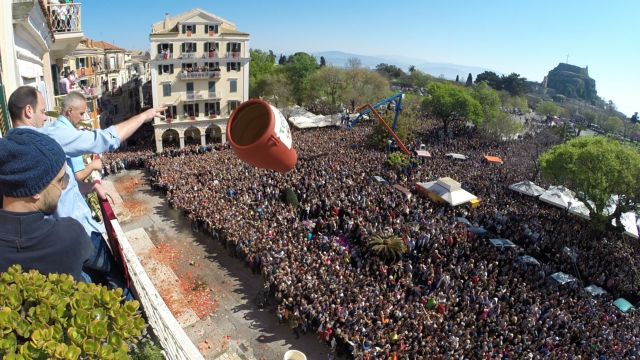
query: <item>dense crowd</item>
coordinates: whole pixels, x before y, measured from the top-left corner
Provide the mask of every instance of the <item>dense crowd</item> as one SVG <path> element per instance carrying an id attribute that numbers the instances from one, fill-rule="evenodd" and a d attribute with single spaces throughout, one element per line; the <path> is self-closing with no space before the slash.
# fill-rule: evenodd
<path id="1" fill-rule="evenodd" d="M 197 229 L 207 231 L 256 272 L 261 273 L 276 303 L 278 318 L 289 323 L 296 333 L 314 332 L 337 353 L 364 359 L 512 358 L 605 359 L 640 359 L 640 317 L 637 312 L 622 314 L 611 303 L 616 296 L 623 295 L 636 300 L 640 289 L 640 266 L 636 257 L 638 244 L 623 240 L 619 232 L 596 238 L 584 221 L 556 208 L 508 190 L 508 184 L 536 177 L 534 160 L 547 132 L 507 142 L 491 141 L 468 128 L 457 128 L 455 140 L 443 141 L 434 129 L 424 129 L 421 139 L 433 156 L 400 171 L 385 165 L 386 154 L 371 149 L 365 142 L 372 127 L 362 126 L 353 130 L 335 129 L 306 130 L 293 134 L 300 161 L 292 172 L 284 174 L 255 169 L 240 162 L 228 148 L 195 147 L 181 150 L 168 150 L 157 156 L 147 152 L 113 154 L 104 161 L 107 168 L 118 162 L 147 167 L 155 187 L 166 192 L 170 205 L 183 210 Z M 374 174 L 410 189 L 417 183 L 449 175 L 482 200 L 478 208 L 442 206 L 415 194 L 409 198 L 390 186 L 373 181 Z M 410 251 L 394 264 L 374 256 L 366 243 L 373 234 L 394 234 L 402 238 Z M 463 216 L 475 225 L 483 226 L 497 237 L 511 239 L 519 247 L 499 250 L 454 220 Z M 559 270 L 582 279 L 578 287 L 550 283 L 548 275 Z M 283 201 L 283 191 L 291 186 L 300 201 L 297 209 Z M 590 283 L 606 288 L 610 294 L 594 297 L 582 289 Z M 481 161 L 484 154 L 503 157 L 505 165 L 494 165 Z M 443 154 L 457 151 L 470 157 L 465 161 L 454 161 Z M 539 259 L 541 266 L 517 261 L 524 253 Z"/>

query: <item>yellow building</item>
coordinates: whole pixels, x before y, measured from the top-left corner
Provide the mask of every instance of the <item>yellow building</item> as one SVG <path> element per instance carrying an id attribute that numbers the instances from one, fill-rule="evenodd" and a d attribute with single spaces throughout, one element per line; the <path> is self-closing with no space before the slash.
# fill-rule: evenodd
<path id="1" fill-rule="evenodd" d="M 153 106 L 164 104 L 168 106 L 165 120 L 154 119 L 154 125 L 157 152 L 162 151 L 162 147 L 193 144 L 203 145 L 214 142 L 225 142 L 226 125 L 229 116 L 240 103 L 248 99 L 249 83 L 249 34 L 238 31 L 233 23 L 200 9 L 194 9 L 184 14 L 173 17 L 166 17 L 163 21 L 153 24 L 150 36 L 151 46 L 150 50 L 151 58 L 150 68 Z"/>

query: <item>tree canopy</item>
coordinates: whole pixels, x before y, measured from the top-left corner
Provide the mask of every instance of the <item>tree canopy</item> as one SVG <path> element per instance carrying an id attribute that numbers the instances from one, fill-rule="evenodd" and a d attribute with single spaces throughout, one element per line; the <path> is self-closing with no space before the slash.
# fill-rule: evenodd
<path id="1" fill-rule="evenodd" d="M 303 52 L 298 52 L 291 56 L 286 66 L 286 72 L 292 84 L 294 98 L 297 104 L 301 105 L 305 101 L 310 89 L 310 82 L 309 80 L 311 76 L 319 67 L 315 57 Z"/>
<path id="2" fill-rule="evenodd" d="M 542 115 L 547 116 L 557 116 L 561 114 L 562 110 L 562 108 L 554 103 L 549 101 L 541 101 L 536 107 L 536 112 Z"/>
<path id="3" fill-rule="evenodd" d="M 249 71 L 250 84 L 249 95 L 251 98 L 255 98 L 259 96 L 260 88 L 263 84 L 261 84 L 264 78 L 275 71 L 275 56 L 272 52 L 268 52 L 258 49 L 250 49 L 251 65 Z"/>
<path id="4" fill-rule="evenodd" d="M 383 63 L 381 63 L 376 66 L 375 70 L 379 73 L 387 78 L 387 79 L 392 80 L 398 79 L 406 75 L 404 71 L 400 68 L 397 66 L 389 64 Z"/>
<path id="5" fill-rule="evenodd" d="M 620 133 L 622 130 L 624 126 L 623 120 L 615 116 L 609 116 L 603 125 L 604 130 L 608 133 Z"/>
<path id="6" fill-rule="evenodd" d="M 422 101 L 422 109 L 432 115 L 443 123 L 445 134 L 448 134 L 449 126 L 452 122 L 461 121 L 470 121 L 477 125 L 482 124 L 483 118 L 483 109 L 479 102 L 471 96 L 465 88 L 451 84 L 434 82 L 429 84 L 428 89 L 428 96 Z"/>
<path id="7" fill-rule="evenodd" d="M 620 215 L 625 212 L 637 210 L 640 203 L 640 154 L 638 150 L 605 137 L 594 136 L 592 137 L 579 137 L 554 147 L 540 156 L 540 164 L 543 176 L 548 180 L 557 184 L 563 185 L 576 192 L 576 197 L 585 204 L 596 227 L 601 229 L 615 219 L 619 222 Z M 607 208 L 613 195 L 617 195 L 617 208 L 615 212 L 609 213 Z"/>
<path id="8" fill-rule="evenodd" d="M 475 84 L 485 81 L 488 85 L 496 90 L 504 90 L 515 96 L 523 95 L 526 91 L 526 78 L 522 78 L 518 73 L 512 73 L 507 76 L 499 76 L 495 73 L 490 71 L 486 71 L 476 76 Z"/>

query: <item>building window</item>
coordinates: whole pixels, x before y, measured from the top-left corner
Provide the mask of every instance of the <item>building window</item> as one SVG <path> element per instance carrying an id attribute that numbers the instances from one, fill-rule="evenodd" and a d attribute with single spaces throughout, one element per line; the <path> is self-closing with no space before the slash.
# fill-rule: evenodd
<path id="1" fill-rule="evenodd" d="M 195 103 L 197 104 L 184 104 L 183 107 L 184 112 L 185 116 L 190 117 L 194 117 L 192 116 L 198 117 L 199 115 L 199 104 Z"/>
<path id="2" fill-rule="evenodd" d="M 240 105 L 240 101 L 236 100 L 231 100 L 227 102 L 227 107 L 229 115 L 230 114 Z"/>
<path id="3" fill-rule="evenodd" d="M 209 94 L 215 94 L 216 90 L 215 81 L 209 81 L 208 84 L 208 88 Z"/>
<path id="4" fill-rule="evenodd" d="M 219 62 L 206 62 L 208 63 L 204 63 L 204 66 L 210 71 L 220 71 L 219 64 Z"/>
<path id="5" fill-rule="evenodd" d="M 220 115 L 220 102 L 214 102 L 210 103 L 205 103 L 205 115 L 210 116 L 216 115 L 216 116 Z"/>
<path id="6" fill-rule="evenodd" d="M 171 96 L 171 84 L 169 83 L 162 85 L 163 91 L 163 96 L 166 97 Z"/>
<path id="7" fill-rule="evenodd" d="M 232 93 L 236 93 L 237 91 L 237 79 L 231 79 L 230 82 L 230 92 Z"/>
<path id="8" fill-rule="evenodd" d="M 196 26 L 194 25 L 187 25 L 183 24 L 182 27 L 182 33 L 185 34 L 195 34 L 196 32 Z"/>
<path id="9" fill-rule="evenodd" d="M 186 43 L 182 43 L 181 47 L 181 51 L 184 53 L 193 53 L 197 52 L 197 43 L 193 42 L 188 42 Z"/>
<path id="10" fill-rule="evenodd" d="M 164 111 L 164 115 L 169 119 L 173 119 L 176 118 L 177 112 L 177 106 L 169 106 L 168 105 L 167 110 Z"/>
<path id="11" fill-rule="evenodd" d="M 227 72 L 234 71 L 240 71 L 241 67 L 241 63 L 239 62 L 227 62 Z"/>
<path id="12" fill-rule="evenodd" d="M 174 72 L 174 65 L 172 64 L 168 64 L 170 65 L 159 65 L 158 67 L 158 71 L 159 75 L 166 74 L 173 74 Z"/>
<path id="13" fill-rule="evenodd" d="M 217 34 L 218 32 L 218 25 L 205 25 L 205 33 L 213 34 Z"/>

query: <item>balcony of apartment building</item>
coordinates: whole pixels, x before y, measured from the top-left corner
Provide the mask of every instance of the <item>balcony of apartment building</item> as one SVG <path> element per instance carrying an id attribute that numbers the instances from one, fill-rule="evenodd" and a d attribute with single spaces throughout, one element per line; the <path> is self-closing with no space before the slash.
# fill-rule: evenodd
<path id="1" fill-rule="evenodd" d="M 163 51 L 156 55 L 156 60 L 171 60 L 175 57 L 174 56 L 173 52 Z"/>
<path id="2" fill-rule="evenodd" d="M 198 56 L 196 52 L 183 52 L 181 55 L 181 59 L 194 59 L 198 58 Z"/>
<path id="3" fill-rule="evenodd" d="M 192 103 L 200 101 L 215 100 L 220 100 L 222 95 L 218 92 L 212 91 L 203 91 L 201 92 L 188 92 L 180 97 L 180 101 L 187 103 Z"/>
<path id="4" fill-rule="evenodd" d="M 74 50 L 84 37 L 81 21 L 81 3 L 77 2 L 69 3 L 59 3 L 59 1 L 47 1 L 47 9 L 49 20 L 53 29 L 54 37 L 55 41 L 51 50 L 51 55 L 55 58 L 61 58 Z"/>
<path id="5" fill-rule="evenodd" d="M 184 69 L 180 71 L 179 76 L 180 80 L 187 80 L 210 79 L 219 79 L 221 76 L 221 72 L 219 69 L 213 70 L 206 68 L 200 68 L 192 69 Z"/>

